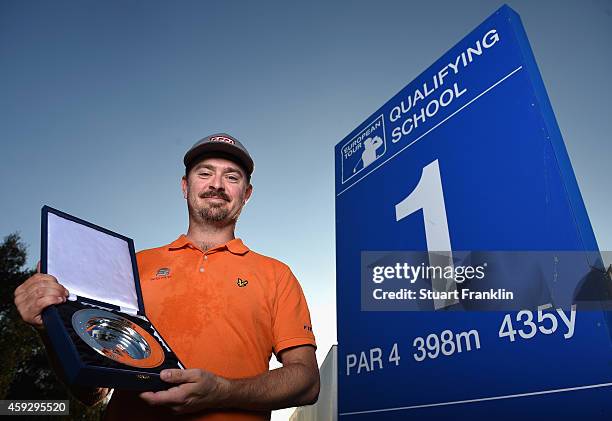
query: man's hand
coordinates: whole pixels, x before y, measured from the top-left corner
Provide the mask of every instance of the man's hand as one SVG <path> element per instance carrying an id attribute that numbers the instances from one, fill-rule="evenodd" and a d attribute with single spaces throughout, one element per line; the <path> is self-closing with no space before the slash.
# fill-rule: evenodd
<path id="1" fill-rule="evenodd" d="M 282 351 L 278 356 L 284 366 L 251 378 L 237 379 L 227 379 L 199 369 L 176 370 L 178 369 L 163 370 L 160 374 L 163 381 L 178 385 L 165 391 L 141 393 L 140 397 L 151 405 L 163 405 L 178 413 L 189 413 L 207 409 L 222 409 L 226 408 L 264 411 L 289 407 L 313 404 L 317 399 L 319 391 L 319 373 L 313 346 L 299 346 Z"/>
<path id="2" fill-rule="evenodd" d="M 62 370 L 57 356 L 52 350 L 49 339 L 43 325 L 42 316 L 41 316 L 44 309 L 51 305 L 65 302 L 69 294 L 68 290 L 58 282 L 54 276 L 40 273 L 40 261 L 37 266 L 37 273 L 29 278 L 16 289 L 14 295 L 14 302 L 21 317 L 25 322 L 36 328 L 48 352 L 51 365 L 60 378 L 64 381 L 64 374 Z M 71 393 L 79 400 L 86 405 L 94 405 L 104 398 L 110 391 L 106 388 L 81 388 L 72 386 L 70 389 Z"/>
<path id="3" fill-rule="evenodd" d="M 139 395 L 144 401 L 151 405 L 161 405 L 166 406 L 174 412 L 178 414 L 189 413 L 209 408 L 219 407 L 222 401 L 226 399 L 226 392 L 229 381 L 204 370 L 196 369 L 188 369 L 184 370 L 176 369 L 167 369 L 160 373 L 161 379 L 166 382 L 179 385 L 165 391 L 155 392 L 145 392 Z"/>
<path id="4" fill-rule="evenodd" d="M 48 306 L 65 302 L 69 294 L 68 290 L 59 283 L 56 278 L 50 275 L 40 273 L 40 262 L 37 267 L 37 273 L 29 278 L 15 290 L 14 297 L 14 302 L 21 317 L 25 322 L 40 330 L 44 327 L 41 315 L 43 310 Z"/>

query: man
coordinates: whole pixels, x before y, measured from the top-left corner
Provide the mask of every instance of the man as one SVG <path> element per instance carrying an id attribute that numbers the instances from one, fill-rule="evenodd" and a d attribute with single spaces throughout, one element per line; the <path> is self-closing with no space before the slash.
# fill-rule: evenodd
<path id="1" fill-rule="evenodd" d="M 165 419 L 175 414 L 187 414 L 188 419 L 217 420 L 269 420 L 270 410 L 315 403 L 319 390 L 319 375 L 314 351 L 316 346 L 307 306 L 300 286 L 288 267 L 282 263 L 249 250 L 234 234 L 236 222 L 253 191 L 250 179 L 255 164 L 241 142 L 229 135 L 221 133 L 209 136 L 197 142 L 184 156 L 185 175 L 182 179 L 182 189 L 189 213 L 189 231 L 169 245 L 139 252 L 137 258 L 146 314 L 186 366 L 187 370 L 163 370 L 160 377 L 171 386 L 167 391 L 139 393 L 115 390 L 107 410 L 106 419 Z M 39 329 L 46 342 L 40 313 L 48 306 L 65 301 L 68 292 L 52 275 L 36 274 L 15 290 L 15 303 L 23 320 Z M 93 403 L 105 396 L 108 389 L 72 391 L 83 401 Z M 284 366 L 268 372 L 268 363 L 273 351 Z"/>

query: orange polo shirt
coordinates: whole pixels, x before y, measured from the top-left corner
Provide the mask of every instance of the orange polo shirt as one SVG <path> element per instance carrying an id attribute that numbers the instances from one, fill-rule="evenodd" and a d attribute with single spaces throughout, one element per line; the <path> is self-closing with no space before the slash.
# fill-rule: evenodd
<path id="1" fill-rule="evenodd" d="M 312 331 L 309 311 L 300 285 L 288 266 L 279 261 L 251 251 L 238 238 L 204 252 L 183 235 L 167 246 L 138 252 L 137 260 L 146 315 L 187 368 L 200 368 L 228 378 L 241 378 L 254 376 L 268 371 L 270 356 L 288 348 L 303 345 L 317 346 Z M 149 406 L 134 393 L 115 391 L 107 410 L 107 419 L 166 419 L 171 415 L 162 408 Z M 186 419 L 211 420 L 268 420 L 271 412 L 217 411 L 187 416 Z"/>

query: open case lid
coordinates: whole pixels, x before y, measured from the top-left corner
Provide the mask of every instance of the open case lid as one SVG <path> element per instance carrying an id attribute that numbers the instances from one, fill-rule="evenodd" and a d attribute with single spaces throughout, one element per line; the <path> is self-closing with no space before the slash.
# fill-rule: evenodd
<path id="1" fill-rule="evenodd" d="M 71 295 L 94 300 L 115 306 L 125 313 L 144 314 L 144 306 L 141 292 L 133 241 L 129 238 L 47 206 L 42 207 L 41 271 L 57 278 L 58 282 L 66 287 Z"/>

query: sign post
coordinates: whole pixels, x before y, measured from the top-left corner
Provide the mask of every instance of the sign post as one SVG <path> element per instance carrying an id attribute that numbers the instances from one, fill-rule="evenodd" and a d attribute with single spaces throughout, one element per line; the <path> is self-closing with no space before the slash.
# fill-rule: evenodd
<path id="1" fill-rule="evenodd" d="M 612 345 L 605 304 L 610 287 L 597 275 L 602 268 L 598 248 L 563 141 L 519 16 L 504 5 L 336 145 L 336 197 L 338 348 L 338 406 L 340 419 L 421 419 L 535 416 L 609 418 L 612 408 Z M 481 288 L 479 273 L 497 279 L 496 288 Z M 451 276 L 429 271 L 433 267 L 450 269 Z"/>

